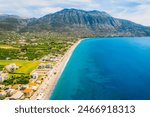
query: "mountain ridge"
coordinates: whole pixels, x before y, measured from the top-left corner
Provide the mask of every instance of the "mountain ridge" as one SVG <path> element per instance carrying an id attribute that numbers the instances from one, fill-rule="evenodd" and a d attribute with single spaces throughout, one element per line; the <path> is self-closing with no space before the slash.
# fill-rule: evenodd
<path id="1" fill-rule="evenodd" d="M 87 11 L 75 9 L 63 9 L 63 10 L 53 13 L 48 14 L 40 18 L 36 19 L 17 19 L 19 27 L 17 31 L 16 29 L 15 31 L 24 32 L 40 32 L 45 31 L 56 32 L 65 34 L 69 35 L 73 35 L 81 37 L 100 36 L 150 36 L 150 27 L 147 27 L 140 24 L 137 24 L 131 21 L 117 18 L 112 17 L 112 16 L 107 13 L 103 11 L 91 10 L 93 11 Z M 2 20 L 1 22 L 0 20 L 0 26 L 1 24 Z M 2 30 L 1 27 L 0 30 Z"/>

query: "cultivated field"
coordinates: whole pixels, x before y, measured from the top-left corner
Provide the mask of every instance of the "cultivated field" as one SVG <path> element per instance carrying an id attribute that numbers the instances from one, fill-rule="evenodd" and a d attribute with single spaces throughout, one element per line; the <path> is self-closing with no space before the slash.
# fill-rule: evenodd
<path id="1" fill-rule="evenodd" d="M 19 65 L 19 69 L 14 72 L 15 73 L 29 74 L 30 73 L 41 63 L 37 61 L 32 61 L 18 60 L 0 60 L 0 64 L 1 68 L 12 63 L 15 63 L 18 67 Z"/>
<path id="2" fill-rule="evenodd" d="M 19 49 L 10 45 L 0 45 L 0 48 L 3 49 Z"/>

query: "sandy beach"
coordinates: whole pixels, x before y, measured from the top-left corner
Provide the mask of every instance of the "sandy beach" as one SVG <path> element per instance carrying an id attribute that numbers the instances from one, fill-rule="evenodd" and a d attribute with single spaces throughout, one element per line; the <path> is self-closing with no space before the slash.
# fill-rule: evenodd
<path id="1" fill-rule="evenodd" d="M 33 95 L 30 99 L 33 100 L 49 100 L 50 95 L 51 96 L 56 85 L 58 80 L 62 73 L 64 69 L 72 54 L 74 50 L 81 41 L 81 40 L 79 41 L 72 46 L 71 47 L 59 61 L 53 68 L 52 70 L 44 80 L 40 87 L 39 88 Z"/>

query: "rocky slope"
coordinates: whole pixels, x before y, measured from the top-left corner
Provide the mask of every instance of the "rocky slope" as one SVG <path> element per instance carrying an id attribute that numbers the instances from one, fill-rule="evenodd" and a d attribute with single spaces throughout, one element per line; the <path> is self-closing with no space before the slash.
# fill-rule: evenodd
<path id="1" fill-rule="evenodd" d="M 33 32 L 46 31 L 56 32 L 61 33 L 83 37 L 96 36 L 150 36 L 150 28 L 148 27 L 143 26 L 127 20 L 119 19 L 115 18 L 111 16 L 105 12 L 95 11 L 97 10 L 92 11 L 88 11 L 73 9 L 64 9 L 64 10 L 51 14 L 45 15 L 45 16 L 38 19 L 29 19 L 11 18 L 7 18 L 3 20 L 0 20 L 0 31 L 1 30 L 5 29 L 6 30 L 12 30 L 24 32 L 25 31 Z M 1 27 L 3 25 L 10 26 L 10 28 L 5 28 Z"/>

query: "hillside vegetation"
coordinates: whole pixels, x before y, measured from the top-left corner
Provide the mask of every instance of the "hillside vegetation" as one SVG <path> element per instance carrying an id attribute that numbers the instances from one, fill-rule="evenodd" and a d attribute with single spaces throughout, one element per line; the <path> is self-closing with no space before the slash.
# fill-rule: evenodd
<path id="1" fill-rule="evenodd" d="M 7 32 L 1 32 L 0 35 L 0 59 L 2 60 L 6 59 L 10 59 L 29 60 L 38 60 L 44 56 L 48 54 L 55 55 L 53 56 L 63 55 L 66 50 L 75 42 L 77 41 L 77 38 L 67 36 L 55 33 L 46 32 L 32 33 L 25 33 Z"/>

